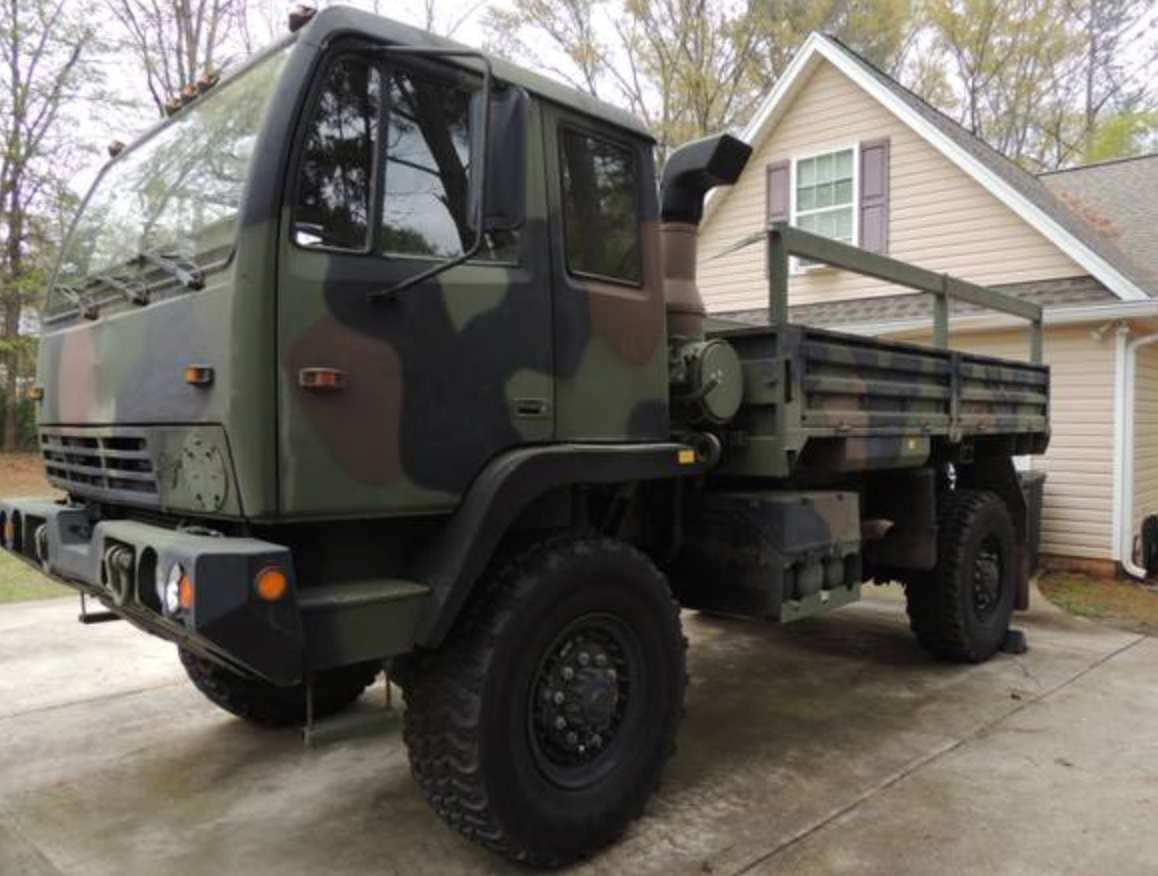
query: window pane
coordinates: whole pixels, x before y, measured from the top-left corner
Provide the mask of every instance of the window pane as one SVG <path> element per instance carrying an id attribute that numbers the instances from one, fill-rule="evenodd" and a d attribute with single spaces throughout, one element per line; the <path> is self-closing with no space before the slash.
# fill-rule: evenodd
<path id="1" fill-rule="evenodd" d="M 833 176 L 833 156 L 830 154 L 821 156 L 816 159 L 816 164 L 817 168 L 816 175 L 816 179 L 818 183 L 826 183 L 832 180 Z"/>
<path id="2" fill-rule="evenodd" d="M 369 209 L 380 100 L 380 85 L 377 70 L 360 60 L 350 58 L 339 61 L 332 70 L 321 96 L 305 142 L 297 204 L 294 213 L 294 239 L 301 245 L 362 249 L 367 243 Z"/>
<path id="3" fill-rule="evenodd" d="M 471 224 L 469 200 L 470 152 L 470 93 L 440 82 L 426 80 L 406 71 L 394 70 L 388 76 L 389 112 L 386 141 L 386 162 L 382 216 L 378 247 L 387 254 L 455 258 L 472 246 L 477 235 Z M 517 235 L 514 231 L 487 235 L 476 259 L 513 260 L 517 255 Z"/>
<path id="4" fill-rule="evenodd" d="M 838 239 L 850 242 L 852 238 L 852 224 L 853 214 L 851 208 L 845 208 L 835 213 L 836 218 L 835 237 Z"/>
<path id="5" fill-rule="evenodd" d="M 815 206 L 818 208 L 823 208 L 831 206 L 833 202 L 833 188 L 831 182 L 817 187 L 816 194 L 816 199 Z"/>
<path id="6" fill-rule="evenodd" d="M 815 232 L 816 230 L 816 214 L 812 214 L 810 215 L 802 216 L 798 218 L 797 226 L 804 231 Z"/>
<path id="7" fill-rule="evenodd" d="M 835 177 L 838 179 L 851 179 L 853 174 L 852 161 L 852 150 L 846 150 L 836 154 L 835 160 L 836 164 L 835 171 Z"/>
<path id="8" fill-rule="evenodd" d="M 594 137 L 565 130 L 562 134 L 562 181 L 564 218 L 568 267 L 574 271 L 639 282 L 641 278 L 640 245 L 637 211 L 638 180 L 633 154 L 627 149 Z"/>
<path id="9" fill-rule="evenodd" d="M 797 200 L 797 210 L 809 210 L 815 208 L 815 189 L 811 187 L 798 189 Z"/>
<path id="10" fill-rule="evenodd" d="M 797 167 L 798 179 L 798 185 L 802 187 L 813 185 L 815 180 L 815 165 L 813 159 L 808 159 L 798 163 Z"/>
<path id="11" fill-rule="evenodd" d="M 853 185 L 851 180 L 843 180 L 835 184 L 834 204 L 847 204 L 852 202 L 853 192 L 852 194 Z"/>

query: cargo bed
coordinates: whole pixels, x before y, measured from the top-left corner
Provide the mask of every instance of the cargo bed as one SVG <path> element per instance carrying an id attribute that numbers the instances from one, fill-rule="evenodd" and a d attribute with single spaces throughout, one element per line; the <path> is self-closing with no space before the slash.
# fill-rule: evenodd
<path id="1" fill-rule="evenodd" d="M 1041 363 L 1041 310 L 1034 304 L 777 224 L 767 231 L 770 276 L 769 327 L 754 327 L 711 320 L 710 336 L 727 339 L 741 357 L 744 383 L 743 407 L 725 431 L 721 474 L 785 477 L 813 467 L 835 472 L 925 465 L 933 451 L 952 445 L 956 454 L 997 449 L 1008 455 L 1044 452 L 1049 440 L 1049 367 Z M 887 341 L 790 323 L 787 318 L 787 258 L 799 255 L 936 295 L 934 347 Z M 948 302 L 955 297 L 1029 320 L 1032 330 L 1028 362 L 975 355 L 948 349 Z"/>

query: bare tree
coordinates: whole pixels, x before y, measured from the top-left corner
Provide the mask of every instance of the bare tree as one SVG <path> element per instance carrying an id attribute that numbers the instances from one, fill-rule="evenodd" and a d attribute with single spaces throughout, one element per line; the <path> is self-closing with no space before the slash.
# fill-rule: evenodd
<path id="1" fill-rule="evenodd" d="M 122 49 L 130 53 L 143 70 L 150 95 L 159 114 L 164 115 L 169 100 L 185 86 L 226 64 L 229 59 L 226 53 L 236 30 L 243 40 L 248 32 L 245 0 L 104 0 L 122 32 L 116 41 Z M 245 48 L 234 43 L 239 55 Z"/>
<path id="2" fill-rule="evenodd" d="M 41 291 L 58 229 L 53 223 L 63 199 L 59 167 L 71 164 L 63 158 L 75 147 L 65 113 L 93 72 L 87 61 L 96 37 L 86 19 L 70 11 L 67 0 L 4 0 L 0 6 L 0 140 L 4 148 L 0 160 L 0 363 L 3 367 L 6 407 L 0 448 L 13 449 L 17 443 L 20 378 L 30 368 L 33 340 L 27 336 L 28 316 Z"/>

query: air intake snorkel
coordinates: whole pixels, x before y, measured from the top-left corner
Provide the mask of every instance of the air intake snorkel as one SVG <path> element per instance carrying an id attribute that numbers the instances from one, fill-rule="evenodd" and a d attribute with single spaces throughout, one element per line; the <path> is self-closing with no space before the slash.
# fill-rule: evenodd
<path id="1" fill-rule="evenodd" d="M 662 175 L 660 197 L 665 293 L 669 334 L 689 339 L 702 338 L 706 310 L 696 283 L 696 235 L 703 213 L 704 199 L 709 190 L 717 186 L 733 184 L 744 169 L 752 151 L 749 145 L 727 134 L 720 134 L 691 142 L 679 148 L 670 156 Z"/>

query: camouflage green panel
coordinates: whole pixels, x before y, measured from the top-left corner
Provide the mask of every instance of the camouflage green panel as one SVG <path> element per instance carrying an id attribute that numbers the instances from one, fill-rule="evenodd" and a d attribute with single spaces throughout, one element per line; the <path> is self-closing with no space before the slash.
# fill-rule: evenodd
<path id="1" fill-rule="evenodd" d="M 217 514 L 261 513 L 264 502 L 260 447 L 272 421 L 270 391 L 260 382 L 263 340 L 235 309 L 235 267 L 207 271 L 206 288 L 195 292 L 173 285 L 157 288 L 153 302 L 143 307 L 108 301 L 92 322 L 72 315 L 47 326 L 39 347 L 38 380 L 45 390 L 38 413 L 45 453 L 52 442 L 57 452 L 70 451 L 72 474 L 58 478 L 57 485 L 82 495 L 98 496 L 110 487 L 101 484 L 99 468 L 112 466 L 118 452 L 125 453 L 117 483 L 132 480 L 131 463 L 148 461 L 150 472 L 157 474 L 157 494 L 127 492 L 122 498 L 133 503 Z M 182 472 L 179 460 L 196 446 L 200 461 L 209 456 L 212 486 L 200 492 Z M 212 381 L 198 386 L 186 382 L 183 371 L 192 364 L 212 368 Z M 235 481 L 232 447 L 240 452 L 247 479 Z M 87 463 L 97 466 L 89 483 L 84 480 Z"/>
<path id="2" fill-rule="evenodd" d="M 642 229 L 644 281 L 640 289 L 591 279 L 570 278 L 556 287 L 558 301 L 556 333 L 560 362 L 573 361 L 573 367 L 561 371 L 557 384 L 557 435 L 560 440 L 619 440 L 660 439 L 668 437 L 668 375 L 665 310 L 660 262 L 658 224 L 646 221 Z"/>
<path id="3" fill-rule="evenodd" d="M 727 429 L 723 472 L 788 476 L 801 464 L 832 471 L 911 467 L 925 464 L 934 441 L 1005 437 L 1018 453 L 1041 453 L 1048 442 L 1048 368 L 809 329 L 791 325 L 778 328 L 718 332 L 736 346 L 744 367 L 744 406 Z"/>

